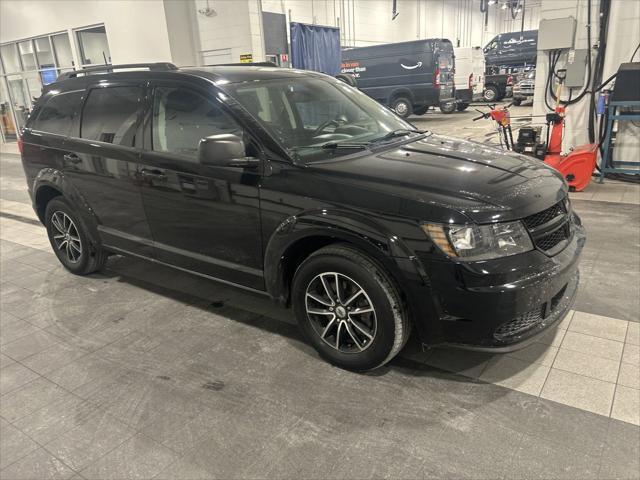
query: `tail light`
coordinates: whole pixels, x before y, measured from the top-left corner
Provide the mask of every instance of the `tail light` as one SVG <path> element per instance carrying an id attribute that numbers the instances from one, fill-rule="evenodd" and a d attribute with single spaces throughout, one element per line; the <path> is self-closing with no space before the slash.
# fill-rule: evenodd
<path id="1" fill-rule="evenodd" d="M 441 83 L 440 80 L 440 69 L 441 68 L 437 67 L 434 73 L 434 77 L 433 82 L 435 88 L 440 88 Z"/>
<path id="2" fill-rule="evenodd" d="M 513 86 L 513 76 L 511 75 L 510 74 L 507 78 L 507 85 L 511 86 L 512 84 Z"/>
<path id="3" fill-rule="evenodd" d="M 21 136 L 19 136 L 17 141 L 18 147 L 20 154 L 23 154 L 23 140 Z"/>
<path id="4" fill-rule="evenodd" d="M 472 89 L 473 77 L 473 73 L 469 75 L 468 82 L 468 88 L 471 89 Z"/>

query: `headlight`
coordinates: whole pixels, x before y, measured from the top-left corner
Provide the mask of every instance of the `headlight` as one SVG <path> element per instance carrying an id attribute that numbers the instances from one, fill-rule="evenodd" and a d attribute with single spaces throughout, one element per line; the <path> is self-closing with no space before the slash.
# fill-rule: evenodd
<path id="1" fill-rule="evenodd" d="M 531 240 L 525 228 L 519 220 L 514 222 L 498 223 L 487 225 L 456 225 L 422 224 L 423 230 L 445 254 L 465 260 L 485 260 L 512 255 L 529 251 L 533 249 Z"/>

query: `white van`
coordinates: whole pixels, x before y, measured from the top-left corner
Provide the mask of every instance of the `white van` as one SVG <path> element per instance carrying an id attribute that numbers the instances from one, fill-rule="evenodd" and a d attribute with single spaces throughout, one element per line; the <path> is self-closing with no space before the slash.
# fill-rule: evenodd
<path id="1" fill-rule="evenodd" d="M 455 60 L 455 94 L 457 110 L 462 111 L 466 109 L 473 100 L 482 99 L 484 88 L 485 60 L 483 51 L 481 47 L 461 47 L 459 48 L 454 48 Z"/>

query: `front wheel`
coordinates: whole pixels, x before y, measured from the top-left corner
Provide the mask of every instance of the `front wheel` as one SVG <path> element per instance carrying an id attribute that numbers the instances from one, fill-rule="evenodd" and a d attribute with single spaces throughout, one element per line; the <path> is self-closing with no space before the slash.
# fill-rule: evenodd
<path id="1" fill-rule="evenodd" d="M 58 259 L 66 269 L 75 274 L 85 275 L 101 269 L 106 261 L 107 254 L 90 243 L 88 234 L 84 226 L 68 202 L 61 197 L 56 197 L 47 204 L 45 215 L 45 224 L 50 243 Z"/>
<path id="2" fill-rule="evenodd" d="M 350 247 L 339 245 L 322 248 L 306 259 L 299 267 L 293 279 L 292 300 L 294 311 L 304 335 L 321 356 L 330 362 L 343 368 L 356 371 L 372 370 L 385 364 L 399 352 L 406 342 L 410 331 L 408 318 L 402 305 L 398 291 L 389 277 L 371 258 Z"/>

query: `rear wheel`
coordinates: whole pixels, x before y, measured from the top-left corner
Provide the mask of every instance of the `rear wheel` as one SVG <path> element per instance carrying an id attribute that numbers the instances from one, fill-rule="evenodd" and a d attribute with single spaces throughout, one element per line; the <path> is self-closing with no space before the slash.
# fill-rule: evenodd
<path id="1" fill-rule="evenodd" d="M 338 245 L 323 248 L 314 253 L 301 264 L 293 278 L 292 293 L 293 307 L 300 326 L 307 339 L 323 358 L 336 365 L 351 370 L 362 371 L 374 369 L 383 365 L 394 357 L 405 344 L 410 331 L 408 318 L 402 306 L 399 294 L 388 275 L 369 257 L 350 247 Z"/>
<path id="2" fill-rule="evenodd" d="M 465 110 L 469 107 L 470 104 L 468 103 L 458 103 L 456 107 L 459 112 L 461 112 Z"/>
<path id="3" fill-rule="evenodd" d="M 485 88 L 483 95 L 485 101 L 488 102 L 493 102 L 497 100 L 499 96 L 499 93 L 497 87 L 490 85 Z"/>
<path id="4" fill-rule="evenodd" d="M 398 115 L 403 118 L 409 117 L 413 112 L 412 105 L 409 99 L 405 97 L 399 97 L 394 99 L 391 105 L 391 107 L 395 112 Z"/>
<path id="5" fill-rule="evenodd" d="M 454 102 L 448 102 L 446 103 L 441 103 L 439 107 L 442 113 L 448 114 L 453 113 L 456 109 L 456 103 Z"/>
<path id="6" fill-rule="evenodd" d="M 50 243 L 58 259 L 66 269 L 75 274 L 85 275 L 101 269 L 106 261 L 107 255 L 101 249 L 97 249 L 90 243 L 88 235 L 84 226 L 67 201 L 60 197 L 56 197 L 47 204 L 45 215 L 45 224 Z"/>

